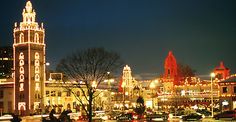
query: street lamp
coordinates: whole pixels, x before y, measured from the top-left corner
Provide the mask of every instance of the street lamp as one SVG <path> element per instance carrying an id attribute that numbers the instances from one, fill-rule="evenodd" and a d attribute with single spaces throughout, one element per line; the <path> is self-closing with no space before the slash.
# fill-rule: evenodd
<path id="1" fill-rule="evenodd" d="M 215 77 L 215 73 L 212 73 L 210 74 L 211 78 L 211 108 L 212 118 L 214 116 L 213 109 L 213 78 Z"/>
<path id="2" fill-rule="evenodd" d="M 154 103 L 153 96 L 154 98 L 153 91 L 154 87 L 155 89 L 155 83 L 153 82 L 150 83 L 150 88 L 152 91 L 152 107 L 154 110 Z"/>

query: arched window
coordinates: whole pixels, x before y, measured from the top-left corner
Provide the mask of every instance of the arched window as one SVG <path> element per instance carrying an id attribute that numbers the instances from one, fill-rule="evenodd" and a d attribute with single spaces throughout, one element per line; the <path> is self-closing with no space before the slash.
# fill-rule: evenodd
<path id="1" fill-rule="evenodd" d="M 37 33 L 35 33 L 34 40 L 35 43 L 39 43 L 39 34 Z"/>
<path id="2" fill-rule="evenodd" d="M 20 89 L 18 90 L 23 91 L 24 91 L 24 84 L 22 83 L 20 83 Z"/>
<path id="3" fill-rule="evenodd" d="M 39 81 L 40 79 L 40 78 L 39 74 L 36 74 L 35 77 L 35 81 Z"/>
<path id="4" fill-rule="evenodd" d="M 24 59 L 24 55 L 22 51 L 19 56 L 19 59 Z"/>
<path id="5" fill-rule="evenodd" d="M 20 74 L 24 74 L 24 68 L 22 67 L 20 67 Z"/>
<path id="6" fill-rule="evenodd" d="M 24 43 L 24 35 L 25 34 L 21 33 L 19 39 L 19 43 Z"/>
<path id="7" fill-rule="evenodd" d="M 24 82 L 24 75 L 22 73 L 20 76 L 20 82 Z"/>
<path id="8" fill-rule="evenodd" d="M 39 66 L 35 67 L 35 73 L 41 73 L 39 71 L 39 67 L 37 67 Z"/>
<path id="9" fill-rule="evenodd" d="M 24 60 L 20 60 L 20 61 L 19 65 L 22 66 L 24 65 Z"/>
<path id="10" fill-rule="evenodd" d="M 39 66 L 39 60 L 35 60 L 35 66 Z"/>
<path id="11" fill-rule="evenodd" d="M 39 53 L 37 51 L 35 54 L 35 59 L 39 59 Z"/>

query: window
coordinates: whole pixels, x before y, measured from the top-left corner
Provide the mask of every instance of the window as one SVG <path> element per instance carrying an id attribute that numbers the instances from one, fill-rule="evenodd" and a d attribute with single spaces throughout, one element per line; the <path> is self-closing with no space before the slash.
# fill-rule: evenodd
<path id="1" fill-rule="evenodd" d="M 70 97 L 71 96 L 71 92 L 69 91 L 67 91 L 67 95 L 65 96 Z"/>
<path id="2" fill-rule="evenodd" d="M 21 33 L 19 39 L 21 44 L 22 43 L 24 42 L 24 35 L 25 34 Z"/>
<path id="3" fill-rule="evenodd" d="M 222 87 L 223 93 L 227 93 L 228 89 L 227 87 L 223 87 L 223 89 Z"/>
<path id="4" fill-rule="evenodd" d="M 20 91 L 24 91 L 24 83 L 20 83 L 20 88 L 19 89 Z"/>
<path id="5" fill-rule="evenodd" d="M 58 97 L 61 97 L 61 91 L 58 91 Z"/>
<path id="6" fill-rule="evenodd" d="M 236 94 L 236 86 L 234 86 L 234 94 Z"/>
<path id="7" fill-rule="evenodd" d="M 0 98 L 3 98 L 4 94 L 3 90 L 1 90 L 0 93 Z"/>
<path id="8" fill-rule="evenodd" d="M 35 35 L 34 39 L 35 43 L 39 43 L 39 34 L 37 33 L 35 33 Z"/>
<path id="9" fill-rule="evenodd" d="M 51 96 L 56 96 L 56 92 L 55 91 L 51 91 Z"/>
<path id="10" fill-rule="evenodd" d="M 48 91 L 46 91 L 46 97 L 49 97 L 50 92 Z"/>
<path id="11" fill-rule="evenodd" d="M 77 96 L 80 96 L 80 91 L 77 91 Z"/>

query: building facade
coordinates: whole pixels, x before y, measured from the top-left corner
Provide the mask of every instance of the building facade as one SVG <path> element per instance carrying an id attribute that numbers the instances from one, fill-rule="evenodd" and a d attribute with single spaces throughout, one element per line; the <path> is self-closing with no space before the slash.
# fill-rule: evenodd
<path id="1" fill-rule="evenodd" d="M 12 77 L 13 60 L 13 48 L 11 47 L 0 47 L 0 78 L 8 78 Z"/>
<path id="2" fill-rule="evenodd" d="M 234 110 L 236 109 L 236 74 L 229 76 L 219 82 L 218 81 L 219 87 L 219 102 L 220 106 L 219 106 L 221 111 Z"/>
<path id="3" fill-rule="evenodd" d="M 30 1 L 28 1 L 22 13 L 23 20 L 18 26 L 16 22 L 15 24 L 14 31 L 13 36 L 14 34 L 14 42 L 13 46 L 14 60 L 14 95 L 15 93 L 14 100 L 14 108 L 17 114 L 24 115 L 28 115 L 33 112 L 34 108 L 40 105 L 41 100 L 42 101 L 43 97 L 42 97 L 44 89 L 45 73 L 45 31 L 42 23 L 40 27 L 39 24 L 35 21 L 36 17 L 36 14 L 34 10 Z"/>

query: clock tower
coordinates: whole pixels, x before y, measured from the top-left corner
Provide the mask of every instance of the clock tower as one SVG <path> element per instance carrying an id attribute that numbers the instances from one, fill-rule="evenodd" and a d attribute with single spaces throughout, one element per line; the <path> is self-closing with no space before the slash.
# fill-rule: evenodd
<path id="1" fill-rule="evenodd" d="M 35 20 L 36 14 L 34 10 L 30 1 L 27 1 L 26 5 L 22 12 L 23 20 L 18 26 L 15 22 L 13 37 L 14 36 L 13 52 L 14 58 L 14 109 L 17 114 L 22 115 L 28 115 L 35 112 L 36 110 L 40 110 L 43 105 L 43 99 L 45 75 L 45 31 L 42 22 L 41 27 Z"/>

